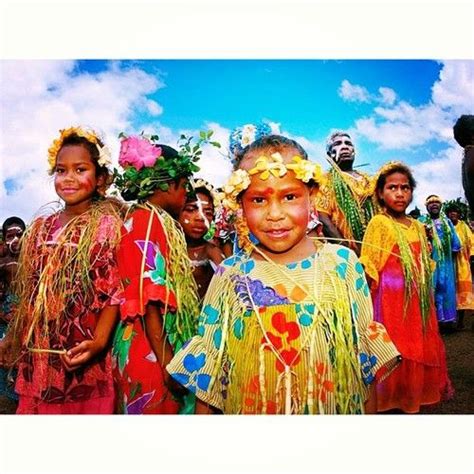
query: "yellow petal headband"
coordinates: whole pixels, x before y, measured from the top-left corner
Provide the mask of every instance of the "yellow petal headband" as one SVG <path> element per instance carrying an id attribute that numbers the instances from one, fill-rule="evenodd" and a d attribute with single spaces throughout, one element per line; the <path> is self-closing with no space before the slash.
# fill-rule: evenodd
<path id="1" fill-rule="evenodd" d="M 439 196 L 435 195 L 433 195 L 428 198 L 427 198 L 425 202 L 425 206 L 427 206 L 432 203 L 436 202 L 440 204 L 442 204 L 443 201 L 442 200 Z"/>
<path id="2" fill-rule="evenodd" d="M 282 177 L 290 170 L 294 172 L 296 178 L 306 183 L 312 180 L 321 186 L 323 179 L 323 173 L 321 167 L 317 164 L 308 160 L 303 159 L 296 154 L 288 165 L 284 163 L 281 154 L 277 152 L 268 157 L 262 155 L 255 161 L 255 166 L 248 171 L 241 169 L 234 171 L 227 182 L 223 187 L 223 192 L 221 196 L 223 205 L 230 211 L 235 211 L 239 208 L 238 197 L 242 191 L 246 190 L 250 183 L 250 176 L 260 174 L 260 179 L 265 181 L 272 175 L 278 178 Z"/>
<path id="3" fill-rule="evenodd" d="M 199 178 L 191 180 L 191 184 L 194 191 L 195 191 L 200 188 L 204 188 L 208 190 L 211 196 L 213 203 L 214 208 L 217 209 L 220 205 L 221 202 L 219 193 L 216 190 L 210 183 L 203 179 Z"/>
<path id="4" fill-rule="evenodd" d="M 48 151 L 48 155 L 49 173 L 52 174 L 56 165 L 56 159 L 65 139 L 72 135 L 76 135 L 84 138 L 96 145 L 99 152 L 99 157 L 98 162 L 99 166 L 106 166 L 111 164 L 111 153 L 108 147 L 99 145 L 99 136 L 95 131 L 80 126 L 76 127 L 71 127 L 67 129 L 60 130 L 60 136 L 54 140 Z"/>

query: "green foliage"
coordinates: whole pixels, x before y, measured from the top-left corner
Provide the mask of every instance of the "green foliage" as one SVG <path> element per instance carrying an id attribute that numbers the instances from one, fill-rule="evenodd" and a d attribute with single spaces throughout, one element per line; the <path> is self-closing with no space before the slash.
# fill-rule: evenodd
<path id="1" fill-rule="evenodd" d="M 189 178 L 196 172 L 200 170 L 197 164 L 202 155 L 202 148 L 206 143 L 217 148 L 221 147 L 220 143 L 216 141 L 210 141 L 214 131 L 199 131 L 199 137 L 196 141 L 192 136 L 188 136 L 181 134 L 178 140 L 178 156 L 172 159 L 167 159 L 160 156 L 152 167 L 144 167 L 138 170 L 132 166 L 126 167 L 124 171 L 120 173 L 116 168 L 114 171 L 114 184 L 120 191 L 124 199 L 143 201 L 158 189 L 165 191 L 169 188 L 169 182 L 181 178 Z M 146 137 L 142 131 L 142 136 L 155 144 L 159 144 L 159 135 L 153 135 Z M 120 133 L 118 138 L 126 138 L 126 134 Z"/>
<path id="2" fill-rule="evenodd" d="M 444 202 L 442 207 L 443 211 L 447 214 L 449 210 L 456 210 L 459 214 L 460 219 L 466 221 L 470 215 L 469 208 L 468 204 L 460 197 L 452 200 L 448 200 Z"/>

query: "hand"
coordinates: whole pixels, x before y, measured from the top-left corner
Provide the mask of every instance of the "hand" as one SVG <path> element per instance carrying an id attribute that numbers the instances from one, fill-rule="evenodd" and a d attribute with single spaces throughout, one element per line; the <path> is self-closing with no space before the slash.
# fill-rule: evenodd
<path id="1" fill-rule="evenodd" d="M 0 340 L 0 367 L 8 367 L 12 365 L 11 354 L 12 347 L 11 340 L 7 337 L 3 338 L 5 339 Z"/>
<path id="2" fill-rule="evenodd" d="M 67 353 L 60 356 L 63 364 L 68 372 L 74 371 L 82 366 L 88 362 L 92 359 L 104 349 L 104 345 L 100 343 L 96 340 L 85 340 L 80 343 L 73 348 L 67 351 Z"/>

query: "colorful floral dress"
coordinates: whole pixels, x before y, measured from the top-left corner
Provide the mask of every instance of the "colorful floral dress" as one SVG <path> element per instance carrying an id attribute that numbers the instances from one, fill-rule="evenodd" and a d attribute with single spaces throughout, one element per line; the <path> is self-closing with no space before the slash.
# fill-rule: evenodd
<path id="1" fill-rule="evenodd" d="M 361 173 L 357 173 L 357 178 L 351 174 L 334 169 L 331 169 L 326 175 L 324 184 L 321 187 L 315 199 L 315 204 L 317 211 L 327 214 L 344 239 L 362 241 L 365 229 L 372 216 L 377 212 L 378 208 L 372 196 L 373 192 L 373 187 L 371 183 L 371 179 L 368 175 Z M 357 242 L 349 242 L 349 247 L 356 251 L 357 247 Z"/>
<path id="2" fill-rule="evenodd" d="M 382 325 L 372 321 L 372 305 L 362 266 L 353 252 L 342 246 L 325 244 L 310 258 L 285 265 L 255 259 L 243 254 L 229 257 L 218 269 L 208 290 L 200 317 L 198 335 L 188 342 L 167 367 L 172 376 L 204 401 L 228 414 L 303 414 L 362 413 L 368 394 L 368 385 L 378 377 L 385 377 L 398 362 L 398 353 Z"/>
<path id="3" fill-rule="evenodd" d="M 165 330 L 169 342 L 174 350 L 179 349 L 185 341 L 194 334 L 198 311 L 197 296 L 194 307 L 195 314 L 178 314 L 179 298 L 183 298 L 183 294 L 177 294 L 177 283 L 170 271 L 170 252 L 181 245 L 183 255 L 187 257 L 184 234 L 171 250 L 163 221 L 166 217 L 163 211 L 159 213 L 146 208 L 136 208 L 125 221 L 122 231 L 122 239 L 118 256 L 121 277 L 124 285 L 125 296 L 121 309 L 121 321 L 116 331 L 113 347 L 114 365 L 114 375 L 117 393 L 117 412 L 123 414 L 167 414 L 188 413 L 194 411 L 194 397 L 192 393 L 183 400 L 176 399 L 164 383 L 165 373 L 146 336 L 144 315 L 147 303 L 152 302 L 159 304 L 162 312 Z M 192 275 L 190 263 L 187 272 Z M 193 293 L 193 287 L 189 286 L 189 293 Z M 168 225 L 176 226 L 171 221 Z"/>
<path id="4" fill-rule="evenodd" d="M 459 238 L 451 222 L 442 211 L 438 219 L 433 220 L 428 216 L 424 216 L 419 219 L 426 224 L 433 227 L 432 252 L 432 257 L 436 264 L 436 268 L 433 276 L 435 300 L 437 316 L 438 321 L 443 323 L 456 322 L 457 317 L 456 286 L 456 280 L 454 259 L 453 252 L 459 252 L 461 245 Z"/>
<path id="5" fill-rule="evenodd" d="M 384 325 L 393 342 L 402 355 L 402 362 L 387 379 L 377 384 L 377 411 L 399 409 L 408 413 L 417 413 L 422 405 L 434 404 L 451 395 L 451 389 L 447 371 L 444 345 L 439 333 L 431 285 L 432 266 L 424 225 L 411 219 L 411 226 L 406 226 L 396 222 L 386 215 L 377 215 L 370 222 L 367 228 L 362 247 L 361 260 L 370 279 L 374 308 L 374 319 Z M 406 258 L 412 261 L 407 262 L 405 270 L 401 261 Z"/>
<path id="6" fill-rule="evenodd" d="M 472 287 L 472 276 L 470 264 L 470 259 L 474 254 L 474 235 L 468 225 L 464 221 L 459 220 L 455 227 L 456 232 L 461 242 L 461 249 L 456 255 L 456 280 L 457 302 L 457 310 L 463 310 L 474 309 L 474 299 Z"/>
<path id="7" fill-rule="evenodd" d="M 103 214 L 104 208 L 98 208 L 85 213 L 61 227 L 58 213 L 34 221 L 23 244 L 18 276 L 25 290 L 20 298 L 18 318 L 25 318 L 23 340 L 26 340 L 30 320 L 36 315 L 43 317 L 49 326 L 46 330 L 41 324 L 34 326 L 33 335 L 19 364 L 16 390 L 20 399 L 17 413 L 26 414 L 44 413 L 85 414 L 113 413 L 114 392 L 110 349 L 100 354 L 92 361 L 70 373 L 65 370 L 58 353 L 50 352 L 70 349 L 83 341 L 93 338 L 99 314 L 106 306 L 119 304 L 122 297 L 122 289 L 115 254 L 115 246 L 118 241 L 119 220 L 116 216 Z M 34 292 L 29 296 L 28 288 Z"/>

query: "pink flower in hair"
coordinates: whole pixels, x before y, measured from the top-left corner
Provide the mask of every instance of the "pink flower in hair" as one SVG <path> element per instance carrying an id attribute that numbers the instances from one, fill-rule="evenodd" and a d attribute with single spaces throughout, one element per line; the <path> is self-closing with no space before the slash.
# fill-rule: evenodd
<path id="1" fill-rule="evenodd" d="M 154 145 L 146 138 L 138 136 L 131 136 L 122 140 L 119 156 L 119 164 L 123 167 L 127 166 L 132 166 L 136 169 L 139 170 L 144 167 L 149 167 L 153 166 L 158 158 L 161 154 L 161 148 Z"/>

